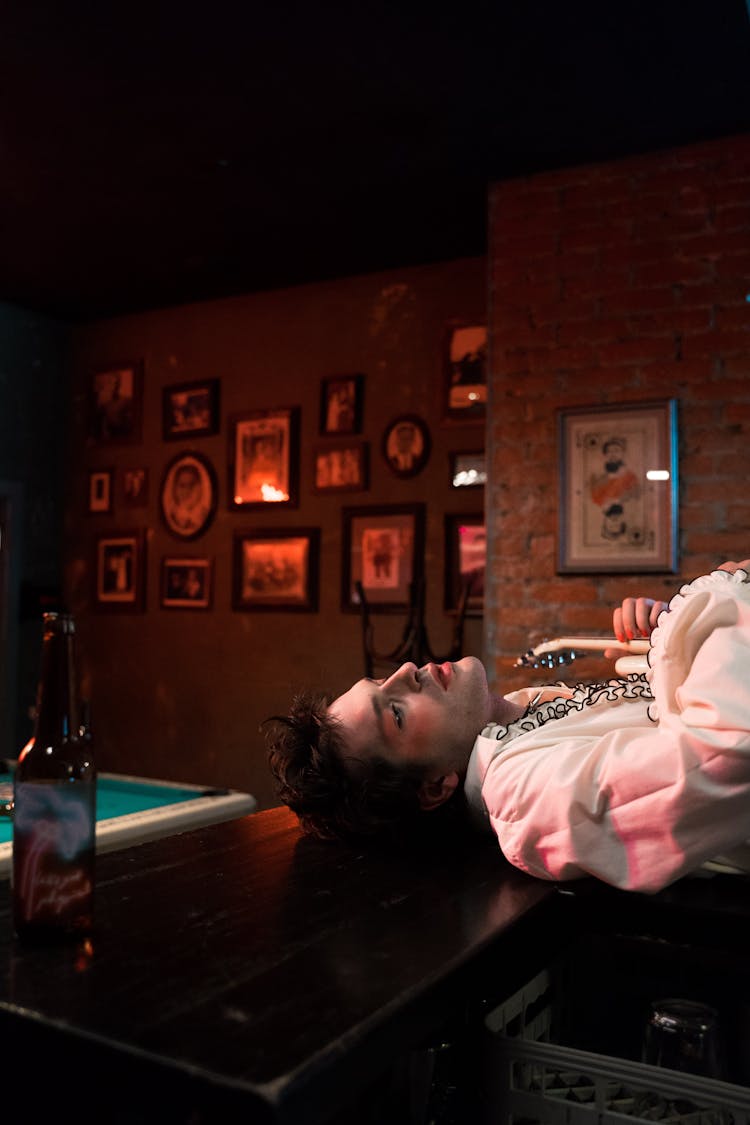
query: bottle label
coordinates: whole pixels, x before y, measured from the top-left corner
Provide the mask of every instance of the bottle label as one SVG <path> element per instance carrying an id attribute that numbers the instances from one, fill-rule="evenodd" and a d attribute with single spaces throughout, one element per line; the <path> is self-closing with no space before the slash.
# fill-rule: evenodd
<path id="1" fill-rule="evenodd" d="M 62 925 L 73 924 L 76 914 L 89 910 L 93 886 L 93 860 L 95 836 L 94 798 L 95 782 L 71 783 L 16 782 L 13 834 L 14 869 L 13 882 L 15 902 L 20 921 Z"/>

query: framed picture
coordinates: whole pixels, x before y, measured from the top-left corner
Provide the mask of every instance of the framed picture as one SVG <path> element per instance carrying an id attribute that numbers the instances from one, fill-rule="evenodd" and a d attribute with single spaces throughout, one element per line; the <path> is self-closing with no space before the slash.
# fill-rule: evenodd
<path id="1" fill-rule="evenodd" d="M 429 457 L 431 448 L 431 439 L 426 423 L 416 415 L 406 414 L 397 417 L 389 424 L 384 433 L 382 443 L 382 453 L 387 463 L 396 476 L 404 479 L 417 475 L 425 466 Z"/>
<path id="2" fill-rule="evenodd" d="M 445 516 L 445 594 L 444 603 L 446 610 L 453 610 L 457 608 L 463 586 L 469 584 L 466 616 L 482 616 L 484 608 L 484 589 L 486 554 L 486 531 L 485 518 L 482 513 L 467 514 L 449 514 Z"/>
<path id="3" fill-rule="evenodd" d="M 165 387 L 163 391 L 162 408 L 163 436 L 164 440 L 185 440 L 217 433 L 219 429 L 219 393 L 220 383 L 218 379 L 209 379 Z"/>
<path id="4" fill-rule="evenodd" d="M 100 470 L 90 471 L 88 475 L 88 513 L 110 513 L 112 509 L 112 492 L 113 470 Z"/>
<path id="5" fill-rule="evenodd" d="M 273 410 L 256 411 L 233 418 L 229 471 L 230 507 L 235 509 L 258 508 L 271 504 L 296 508 L 298 501 L 299 454 L 299 407 L 287 407 Z"/>
<path id="6" fill-rule="evenodd" d="M 676 422 L 676 404 L 673 399 L 659 402 L 567 409 L 558 412 L 560 465 L 558 571 L 563 573 L 632 572 L 677 572 L 677 529 L 678 497 Z"/>
<path id="7" fill-rule="evenodd" d="M 361 581 L 370 609 L 381 612 L 402 612 L 408 608 L 410 599 L 410 585 L 421 577 L 423 564 L 425 515 L 423 503 L 377 507 L 345 508 L 343 512 L 342 609 L 349 612 L 358 612 L 360 603 L 355 584 Z"/>
<path id="8" fill-rule="evenodd" d="M 95 441 L 101 443 L 137 443 L 141 438 L 143 373 L 141 361 L 116 365 L 93 373 L 89 390 L 89 436 Z"/>
<path id="9" fill-rule="evenodd" d="M 450 454 L 450 482 L 452 488 L 476 488 L 483 487 L 486 483 L 487 477 L 485 452 L 458 452 Z"/>
<path id="10" fill-rule="evenodd" d="M 121 497 L 123 506 L 129 509 L 143 508 L 147 506 L 148 500 L 148 488 L 149 478 L 148 469 L 144 467 L 126 468 L 121 471 Z"/>
<path id="11" fill-rule="evenodd" d="M 350 440 L 318 445 L 314 450 L 313 479 L 313 491 L 317 493 L 327 493 L 365 490 L 368 486 L 368 444 L 363 441 Z"/>
<path id="12" fill-rule="evenodd" d="M 161 607 L 171 609 L 210 609 L 212 597 L 212 562 L 206 557 L 183 558 L 166 557 L 162 559 L 161 582 Z"/>
<path id="13" fill-rule="evenodd" d="M 179 454 L 169 462 L 164 472 L 160 492 L 160 507 L 162 519 L 170 533 L 182 540 L 193 540 L 206 531 L 214 517 L 217 503 L 217 482 L 213 467 L 206 457 L 192 451 L 187 451 Z"/>
<path id="14" fill-rule="evenodd" d="M 364 376 L 359 374 L 333 376 L 323 379 L 321 383 L 320 426 L 320 433 L 324 435 L 349 434 L 361 433 L 362 428 Z"/>
<path id="15" fill-rule="evenodd" d="M 465 421 L 475 419 L 479 421 L 485 419 L 487 399 L 487 325 L 453 322 L 448 328 L 446 336 L 445 353 L 446 385 L 445 417 Z"/>
<path id="16" fill-rule="evenodd" d="M 284 528 L 237 532 L 234 537 L 233 608 L 237 610 L 315 612 L 318 607 L 318 576 L 320 532 L 318 528 Z"/>
<path id="17" fill-rule="evenodd" d="M 114 533 L 99 538 L 96 543 L 95 574 L 95 606 L 115 610 L 139 612 L 145 610 L 145 540 L 142 532 Z"/>

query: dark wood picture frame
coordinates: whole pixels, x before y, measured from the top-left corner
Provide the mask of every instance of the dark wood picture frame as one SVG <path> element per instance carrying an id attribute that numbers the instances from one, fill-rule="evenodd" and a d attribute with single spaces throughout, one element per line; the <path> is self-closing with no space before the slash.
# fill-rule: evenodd
<path id="1" fill-rule="evenodd" d="M 143 364 L 141 360 L 120 363 L 97 369 L 92 374 L 89 389 L 89 419 L 88 426 L 89 438 L 97 444 L 135 444 L 141 441 L 143 381 Z"/>
<path id="2" fill-rule="evenodd" d="M 342 510 L 342 611 L 347 612 L 361 612 L 356 583 L 361 581 L 369 607 L 373 612 L 390 613 L 403 612 L 409 608 L 412 586 L 423 575 L 425 532 L 425 505 L 421 503 L 378 506 L 347 507 Z"/>
<path id="3" fill-rule="evenodd" d="M 369 443 L 358 439 L 342 440 L 322 443 L 315 446 L 313 453 L 313 492 L 319 494 L 364 491 L 369 487 Z"/>
<path id="4" fill-rule="evenodd" d="M 100 469 L 88 471 L 88 514 L 110 514 L 113 510 L 113 491 L 114 469 Z"/>
<path id="5" fill-rule="evenodd" d="M 146 541 L 143 530 L 112 532 L 98 537 L 95 543 L 94 574 L 94 604 L 97 609 L 121 612 L 143 612 L 145 608 Z"/>
<path id="6" fill-rule="evenodd" d="M 475 421 L 481 422 L 485 419 L 488 392 L 487 357 L 488 330 L 486 325 L 463 321 L 451 321 L 447 327 L 444 346 L 445 390 L 445 401 L 444 412 L 445 418 L 465 422 Z"/>
<path id="7" fill-rule="evenodd" d="M 195 438 L 219 433 L 220 409 L 220 379 L 212 378 L 166 386 L 162 392 L 162 417 L 163 439 L 169 441 L 189 441 Z"/>
<path id="8" fill-rule="evenodd" d="M 266 509 L 270 506 L 285 508 L 297 508 L 299 493 L 299 451 L 300 407 L 294 406 L 252 411 L 237 415 L 231 419 L 229 453 L 229 507 L 233 510 Z"/>
<path id="9" fill-rule="evenodd" d="M 558 410 L 559 461 L 559 492 L 558 573 L 676 573 L 678 569 L 678 512 L 677 409 L 675 399 L 657 401 L 570 408 Z"/>
<path id="10" fill-rule="evenodd" d="M 213 593 L 213 561 L 206 557 L 163 557 L 161 571 L 161 607 L 167 609 L 207 610 L 211 608 Z"/>
<path id="11" fill-rule="evenodd" d="M 404 479 L 414 477 L 425 468 L 431 452 L 431 436 L 426 423 L 422 418 L 414 414 L 402 414 L 393 419 L 384 430 L 382 441 L 382 454 L 391 471 L 399 478 Z"/>
<path id="12" fill-rule="evenodd" d="M 120 473 L 120 499 L 123 506 L 128 509 L 138 509 L 147 507 L 149 495 L 149 469 L 143 466 L 123 468 Z"/>
<path id="13" fill-rule="evenodd" d="M 448 611 L 456 611 L 464 583 L 469 582 L 468 599 L 466 605 L 466 617 L 478 617 L 483 615 L 486 559 L 486 525 L 484 512 L 468 513 L 450 513 L 445 515 L 445 577 L 444 608 Z"/>
<path id="14" fill-rule="evenodd" d="M 316 612 L 318 608 L 320 529 L 316 527 L 254 529 L 234 532 L 232 609 L 243 611 L 268 612 Z"/>
<path id="15" fill-rule="evenodd" d="M 159 496 L 160 515 L 165 526 L 172 536 L 184 541 L 194 540 L 205 533 L 215 516 L 218 498 L 218 484 L 215 470 L 207 457 L 191 449 L 179 453 L 169 461 L 163 473 Z"/>
<path id="16" fill-rule="evenodd" d="M 364 375 L 358 373 L 325 377 L 321 382 L 320 415 L 320 434 L 330 436 L 362 433 L 363 419 Z"/>

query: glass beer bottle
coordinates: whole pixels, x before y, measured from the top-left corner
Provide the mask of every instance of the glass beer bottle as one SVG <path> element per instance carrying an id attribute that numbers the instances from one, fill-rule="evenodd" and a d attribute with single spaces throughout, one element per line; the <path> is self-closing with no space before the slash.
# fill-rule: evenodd
<path id="1" fill-rule="evenodd" d="M 20 754 L 15 772 L 14 787 L 12 893 L 15 931 L 21 939 L 35 943 L 86 935 L 91 928 L 93 912 L 96 778 L 90 738 L 81 730 L 75 674 L 73 618 L 67 614 L 47 613 L 45 619 L 35 735 Z"/>

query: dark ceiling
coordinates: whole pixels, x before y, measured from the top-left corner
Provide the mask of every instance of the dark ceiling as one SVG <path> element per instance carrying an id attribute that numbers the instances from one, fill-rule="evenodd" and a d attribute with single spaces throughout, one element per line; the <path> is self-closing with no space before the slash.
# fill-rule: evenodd
<path id="1" fill-rule="evenodd" d="M 486 188 L 493 179 L 743 132 L 750 128 L 750 20 L 745 0 L 501 0 L 444 7 L 401 4 L 202 4 L 152 4 L 141 16 L 131 3 L 15 0 L 0 15 L 0 223 L 0 299 L 75 320 L 480 253 L 485 249 Z"/>

